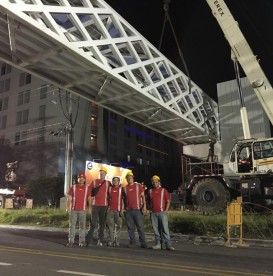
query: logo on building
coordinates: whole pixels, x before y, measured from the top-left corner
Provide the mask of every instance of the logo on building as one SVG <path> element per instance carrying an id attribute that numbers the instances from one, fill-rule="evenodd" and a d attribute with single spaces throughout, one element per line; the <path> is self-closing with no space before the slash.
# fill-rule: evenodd
<path id="1" fill-rule="evenodd" d="M 93 168 L 93 163 L 92 162 L 88 162 L 87 165 L 87 169 L 90 170 Z"/>

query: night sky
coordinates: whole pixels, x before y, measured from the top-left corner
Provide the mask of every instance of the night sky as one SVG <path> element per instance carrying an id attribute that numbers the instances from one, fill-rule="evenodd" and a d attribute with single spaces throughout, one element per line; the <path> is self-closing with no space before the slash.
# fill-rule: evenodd
<path id="1" fill-rule="evenodd" d="M 192 80 L 209 95 L 217 101 L 216 83 L 226 81 L 235 78 L 233 64 L 230 58 L 230 48 L 216 20 L 213 16 L 209 7 L 205 0 L 171 0 L 169 7 L 169 12 L 171 19 L 173 25 Z M 266 74 L 269 79 L 273 84 L 273 0 L 225 0 L 226 3 L 234 17 L 237 20 L 242 31 L 254 53 L 260 59 L 260 63 Z M 165 13 L 163 8 L 164 0 L 105 0 L 113 8 L 147 39 L 158 48 L 162 31 Z M 181 59 L 179 57 L 178 50 L 169 23 L 167 23 L 164 34 L 161 52 L 185 73 Z M 244 76 L 243 71 L 240 76 Z"/>

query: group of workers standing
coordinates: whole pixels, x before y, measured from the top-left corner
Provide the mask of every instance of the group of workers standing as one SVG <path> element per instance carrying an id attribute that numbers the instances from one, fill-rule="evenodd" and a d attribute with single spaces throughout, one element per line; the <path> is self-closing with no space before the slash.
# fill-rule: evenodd
<path id="1" fill-rule="evenodd" d="M 161 186 L 160 177 L 155 174 L 151 179 L 153 188 L 145 192 L 143 185 L 134 181 L 134 176 L 132 172 L 128 172 L 125 177 L 128 184 L 123 188 L 120 183 L 120 178 L 116 176 L 112 178 L 112 183 L 106 179 L 107 169 L 103 167 L 99 170 L 99 178 L 92 181 L 90 185 L 86 185 L 84 173 L 79 173 L 78 178 L 78 184 L 73 184 L 70 188 L 67 194 L 67 211 L 70 214 L 69 223 L 68 247 L 74 247 L 75 243 L 76 227 L 77 221 L 79 221 L 79 247 L 90 246 L 93 244 L 93 237 L 95 229 L 98 229 L 98 236 L 97 245 L 100 246 L 106 245 L 120 247 L 120 233 L 122 226 L 124 215 L 126 220 L 129 237 L 129 242 L 128 247 L 135 247 L 137 243 L 135 232 L 137 228 L 139 239 L 140 247 L 145 248 L 149 248 L 147 244 L 144 228 L 144 216 L 150 212 L 151 221 L 155 236 L 155 245 L 150 248 L 155 249 L 162 249 L 165 244 L 167 250 L 174 250 L 170 237 L 167 213 L 170 206 L 170 196 L 167 190 Z M 85 235 L 87 214 L 90 214 L 90 227 L 87 235 Z M 106 226 L 107 239 L 103 238 Z"/>

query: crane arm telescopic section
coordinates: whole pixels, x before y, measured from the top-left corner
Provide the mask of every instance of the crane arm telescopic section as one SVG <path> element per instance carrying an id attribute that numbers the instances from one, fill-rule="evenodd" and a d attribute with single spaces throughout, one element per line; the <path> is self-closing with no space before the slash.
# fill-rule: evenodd
<path id="1" fill-rule="evenodd" d="M 269 119 L 273 126 L 273 90 L 271 85 L 269 81 L 263 71 L 256 57 L 253 53 L 249 45 L 241 31 L 237 23 L 231 13 L 229 9 L 223 0 L 206 0 L 211 9 L 213 14 L 221 28 L 224 33 L 225 37 L 229 43 L 232 50 L 237 59 L 251 84 Z"/>

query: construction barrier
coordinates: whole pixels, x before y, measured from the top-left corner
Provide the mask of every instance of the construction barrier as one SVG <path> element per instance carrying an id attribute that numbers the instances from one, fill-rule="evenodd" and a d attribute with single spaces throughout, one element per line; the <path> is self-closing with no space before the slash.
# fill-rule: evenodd
<path id="1" fill-rule="evenodd" d="M 3 195 L 0 195 L 0 209 L 3 209 L 4 207 L 4 199 Z"/>
<path id="2" fill-rule="evenodd" d="M 26 203 L 25 208 L 28 209 L 32 209 L 33 207 L 33 199 L 26 199 Z"/>
<path id="3" fill-rule="evenodd" d="M 5 201 L 5 209 L 13 209 L 14 207 L 14 205 L 13 198 L 6 198 Z"/>
<path id="4" fill-rule="evenodd" d="M 244 247 L 248 247 L 248 246 L 243 240 L 243 233 L 242 228 L 243 224 L 242 205 L 242 197 L 237 197 L 236 201 L 229 204 L 227 208 L 227 240 L 225 245 L 228 247 L 238 247 L 236 246 Z M 238 243 L 232 244 L 231 239 L 231 231 L 232 227 L 239 227 L 240 229 L 240 235 Z"/>

